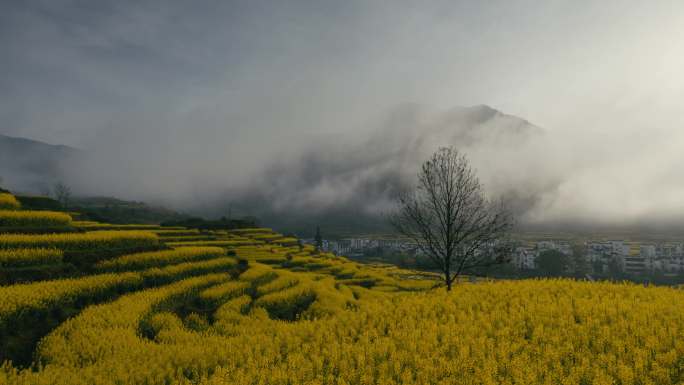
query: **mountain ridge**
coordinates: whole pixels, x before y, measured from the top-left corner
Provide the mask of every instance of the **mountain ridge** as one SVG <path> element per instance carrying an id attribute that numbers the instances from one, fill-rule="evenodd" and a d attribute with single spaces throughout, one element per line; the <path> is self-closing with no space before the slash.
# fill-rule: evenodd
<path id="1" fill-rule="evenodd" d="M 0 134 L 0 175 L 5 186 L 14 190 L 30 192 L 43 192 L 53 184 L 68 178 L 71 172 L 70 166 L 76 163 L 85 156 L 85 152 L 79 149 L 64 145 L 55 145 L 31 139 Z"/>
<path id="2" fill-rule="evenodd" d="M 513 196 L 517 212 L 524 213 L 538 202 L 540 192 L 556 186 L 555 181 L 543 186 L 531 176 L 545 171 L 543 163 L 527 160 L 518 154 L 536 150 L 532 147 L 546 131 L 522 118 L 504 113 L 485 104 L 466 107 L 458 106 L 438 112 L 426 111 L 421 105 L 400 105 L 392 111 L 383 125 L 360 136 L 342 135 L 335 141 L 321 140 L 302 145 L 302 151 L 275 158 L 244 182 L 226 183 L 193 196 L 193 202 L 170 204 L 162 189 L 156 198 L 136 196 L 135 182 L 126 183 L 126 174 L 115 180 L 130 186 L 128 200 L 141 200 L 169 205 L 188 213 L 211 217 L 231 212 L 239 216 L 253 216 L 281 231 L 306 234 L 320 222 L 338 228 L 340 232 L 387 231 L 383 214 L 391 208 L 394 196 L 415 184 L 415 176 L 421 163 L 441 146 L 453 146 L 467 155 L 487 188 L 496 195 Z M 73 182 L 72 187 L 91 186 L 84 171 L 84 161 L 94 154 L 64 145 L 53 145 L 29 139 L 0 135 L 0 176 L 5 177 L 6 187 L 31 192 L 43 192 L 57 181 Z M 117 163 L 103 165 L 102 172 L 116 171 Z M 493 162 L 493 153 L 505 161 Z M 76 194 L 93 195 L 87 191 L 75 191 Z M 8 152 L 14 154 L 10 162 L 7 158 Z M 519 169 L 530 170 L 522 176 Z M 98 160 L 91 158 L 87 165 Z"/>
<path id="3" fill-rule="evenodd" d="M 258 217 L 265 223 L 281 231 L 310 235 L 317 223 L 326 223 L 339 229 L 343 223 L 348 223 L 352 232 L 388 230 L 383 216 L 391 207 L 394 196 L 415 184 L 415 176 L 421 163 L 440 147 L 453 146 L 467 155 L 476 169 L 483 168 L 481 176 L 486 187 L 497 195 L 511 195 L 516 212 L 524 212 L 538 201 L 538 189 L 531 185 L 533 178 L 515 175 L 512 168 L 516 162 L 491 162 L 491 153 L 502 154 L 504 158 L 513 158 L 543 137 L 546 131 L 524 119 L 504 113 L 489 106 L 455 107 L 437 114 L 426 113 L 419 106 L 411 105 L 395 111 L 386 124 L 374 132 L 364 141 L 348 144 L 323 142 L 292 158 L 279 160 L 271 165 L 247 187 L 227 192 L 229 204 L 224 204 L 241 213 Z M 534 161 L 522 166 L 532 170 L 543 166 Z"/>

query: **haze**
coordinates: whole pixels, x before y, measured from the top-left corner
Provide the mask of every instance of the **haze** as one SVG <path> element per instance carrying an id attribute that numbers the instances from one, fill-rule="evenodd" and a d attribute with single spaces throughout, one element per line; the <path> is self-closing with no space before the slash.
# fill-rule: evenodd
<path id="1" fill-rule="evenodd" d="M 254 186 L 270 186 L 274 164 L 301 165 L 298 156 L 335 147 L 335 158 L 343 163 L 347 149 L 365 149 L 365 155 L 393 152 L 384 144 L 411 135 L 432 135 L 436 126 L 458 131 L 462 120 L 449 120 L 454 108 L 484 104 L 531 122 L 541 130 L 514 147 L 504 142 L 444 143 L 434 139 L 428 143 L 462 146 L 494 195 L 515 192 L 527 201 L 522 217 L 528 223 L 683 223 L 684 211 L 684 170 L 681 166 L 684 141 L 682 102 L 684 95 L 684 4 L 680 1 L 545 1 L 493 1 L 489 2 L 415 1 L 126 1 L 43 1 L 2 2 L 0 13 L 0 133 L 77 147 L 97 156 L 74 171 L 74 184 L 84 193 L 160 201 L 178 208 L 205 209 L 236 191 L 242 196 Z M 306 199 L 310 185 L 280 182 L 283 196 L 306 196 L 301 202 L 285 198 L 282 203 L 309 207 L 348 198 L 333 184 Z M 415 163 L 432 148 L 423 147 L 409 158 Z M 400 179 L 413 175 L 408 166 Z"/>

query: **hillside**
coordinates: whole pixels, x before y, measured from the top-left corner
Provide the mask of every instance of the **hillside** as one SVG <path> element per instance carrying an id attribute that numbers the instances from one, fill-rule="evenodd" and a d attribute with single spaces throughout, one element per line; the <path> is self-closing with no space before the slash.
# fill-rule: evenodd
<path id="1" fill-rule="evenodd" d="M 678 289 L 627 284 L 581 282 L 569 280 L 471 281 L 459 283 L 451 294 L 436 285 L 435 277 L 386 265 L 361 265 L 338 256 L 316 252 L 313 247 L 265 228 L 211 231 L 143 224 L 120 225 L 73 220 L 67 213 L 23 210 L 11 194 L 0 194 L 0 361 L 6 361 L 0 370 L 0 384 L 327 384 L 558 384 L 629 384 L 638 383 L 675 384 L 683 381 L 684 292 Z"/>
<path id="2" fill-rule="evenodd" d="M 544 135 L 545 131 L 522 118 L 507 114 L 488 106 L 456 107 L 437 113 L 428 113 L 418 106 L 406 105 L 396 109 L 385 124 L 370 134 L 335 137 L 319 135 L 302 144 L 302 150 L 293 155 L 275 159 L 245 181 L 235 182 L 231 179 L 206 191 L 199 190 L 193 193 L 191 200 L 173 199 L 177 206 L 172 208 L 193 214 L 213 218 L 219 213 L 233 212 L 241 217 L 252 216 L 282 232 L 311 237 L 316 226 L 321 226 L 329 236 L 390 232 L 384 215 L 396 194 L 414 183 L 416 167 L 439 146 L 454 145 L 460 150 L 471 155 L 474 165 L 486 165 L 483 180 L 493 193 L 508 193 L 517 211 L 524 212 L 542 188 L 535 182 L 520 178 L 508 181 L 500 175 L 511 177 L 517 174 L 505 169 L 493 169 L 486 158 L 477 155 L 495 152 L 503 156 L 513 156 Z M 121 175 L 122 160 L 105 164 L 86 149 L 82 151 L 64 146 L 55 146 L 26 139 L 0 136 L 0 173 L 7 188 L 41 194 L 57 180 L 73 181 L 74 195 L 83 195 L 107 193 L 106 188 L 117 190 L 128 200 L 135 199 L 141 185 L 148 183 L 153 178 L 135 178 L 138 168 L 130 169 L 130 175 Z M 97 219 L 118 222 L 135 221 L 156 222 L 172 219 L 165 212 L 145 213 L 141 219 L 126 213 L 132 205 L 115 202 Z M 180 194 L 172 188 L 162 188 L 156 192 L 144 194 L 150 206 Z M 517 164 L 519 168 L 530 170 L 529 176 L 544 174 L 533 170 L 544 166 L 535 161 L 530 164 Z M 84 164 L 98 165 L 96 173 L 90 173 L 87 177 L 98 182 L 83 182 Z M 91 200 L 83 202 L 83 207 L 97 205 L 106 206 Z M 223 175 L 214 175 L 211 179 L 221 180 Z M 197 161 L 201 163 L 202 155 L 196 154 Z"/>
<path id="3" fill-rule="evenodd" d="M 41 192 L 57 181 L 63 180 L 69 176 L 70 166 L 82 160 L 84 153 L 78 149 L 61 145 L 53 145 L 30 139 L 0 135 L 0 175 L 3 185 L 14 190 L 32 192 Z"/>
<path id="4" fill-rule="evenodd" d="M 217 202 L 213 207 L 220 208 L 231 207 L 237 212 L 255 216 L 279 230 L 310 236 L 318 224 L 325 229 L 327 234 L 339 235 L 388 232 L 387 222 L 384 216 L 398 193 L 414 184 L 418 165 L 437 148 L 452 145 L 470 156 L 475 167 L 481 167 L 483 181 L 493 194 L 509 194 L 512 206 L 519 212 L 524 212 L 542 189 L 537 182 L 529 180 L 536 170 L 543 166 L 538 162 L 518 163 L 516 167 L 530 170 L 530 176 L 524 177 L 507 169 L 505 164 L 492 165 L 487 154 L 496 153 L 503 157 L 519 158 L 519 153 L 543 137 L 545 131 L 521 118 L 509 115 L 485 105 L 468 107 L 456 107 L 440 113 L 427 113 L 417 106 L 405 106 L 397 110 L 383 126 L 368 137 L 319 137 L 295 156 L 281 159 L 267 167 L 263 174 L 253 177 L 251 184 L 234 188 L 225 194 L 230 198 L 228 202 Z"/>
<path id="5" fill-rule="evenodd" d="M 128 201 L 111 197 L 76 197 L 71 200 L 69 209 L 80 213 L 86 218 L 97 221 L 122 224 L 134 222 L 139 223 L 153 224 L 162 222 L 186 219 L 187 216 L 165 207 L 150 205 L 144 202 Z"/>

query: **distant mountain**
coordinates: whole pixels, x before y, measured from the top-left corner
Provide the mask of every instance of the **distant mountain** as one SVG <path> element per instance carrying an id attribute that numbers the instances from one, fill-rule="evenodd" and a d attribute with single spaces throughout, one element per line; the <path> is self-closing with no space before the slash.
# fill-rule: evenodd
<path id="1" fill-rule="evenodd" d="M 340 235 L 390 231 L 383 214 L 388 212 L 397 193 L 415 185 L 416 174 L 422 162 L 441 146 L 454 146 L 467 155 L 487 190 L 493 195 L 504 194 L 510 198 L 516 211 L 524 214 L 538 203 L 542 194 L 558 187 L 559 173 L 550 171 L 549 163 L 534 155 L 545 153 L 544 146 L 549 143 L 544 130 L 521 118 L 503 113 L 489 106 L 457 107 L 441 112 L 428 111 L 418 105 L 403 105 L 394 110 L 383 125 L 369 135 L 367 130 L 357 130 L 354 134 L 316 135 L 301 138 L 302 143 L 294 155 L 285 155 L 250 176 L 248 183 L 239 182 L 220 191 L 215 187 L 197 186 L 199 198 L 182 205 L 183 211 L 212 218 L 223 216 L 234 218 L 249 216 L 258 218 L 260 224 L 273 227 L 282 232 L 311 236 L 318 224 L 327 235 Z M 64 181 L 73 187 L 75 195 L 114 194 L 129 199 L 146 199 L 152 203 L 167 204 L 163 190 L 159 190 L 159 201 L 155 203 L 154 185 L 146 185 L 144 180 L 131 180 L 129 175 L 108 171 L 122 169 L 115 163 L 105 165 L 104 172 L 94 173 L 86 168 L 95 160 L 87 161 L 85 152 L 66 146 L 57 146 L 31 140 L 0 135 L 0 175 L 4 181 L 0 185 L 16 191 L 42 193 L 56 181 Z M 150 186 L 153 196 L 136 198 L 133 188 L 127 196 L 121 193 L 122 186 Z M 93 175 L 116 180 L 116 191 L 98 191 L 100 185 L 88 177 Z M 102 188 L 112 188 L 109 180 Z"/>
<path id="2" fill-rule="evenodd" d="M 57 181 L 63 180 L 68 177 L 68 172 L 72 166 L 76 165 L 83 156 L 83 152 L 77 149 L 62 145 L 53 145 L 30 139 L 0 135 L 0 176 L 2 180 L 1 185 L 12 190 L 35 193 L 43 192 L 48 187 Z"/>
<path id="3" fill-rule="evenodd" d="M 549 186 L 537 186 L 544 163 L 524 155 L 544 134 L 544 130 L 523 119 L 503 113 L 488 106 L 459 107 L 440 113 L 428 113 L 418 106 L 406 105 L 396 110 L 385 125 L 368 138 L 333 138 L 316 142 L 294 158 L 281 160 L 267 169 L 264 174 L 253 178 L 254 182 L 248 187 L 227 192 L 234 212 L 256 216 L 266 225 L 272 226 L 281 231 L 309 236 L 318 224 L 334 234 L 354 234 L 389 230 L 384 215 L 397 193 L 415 184 L 417 169 L 427 157 L 440 147 L 453 145 L 468 156 L 489 191 L 511 197 L 516 210 L 523 212 L 536 201 L 538 192 Z"/>

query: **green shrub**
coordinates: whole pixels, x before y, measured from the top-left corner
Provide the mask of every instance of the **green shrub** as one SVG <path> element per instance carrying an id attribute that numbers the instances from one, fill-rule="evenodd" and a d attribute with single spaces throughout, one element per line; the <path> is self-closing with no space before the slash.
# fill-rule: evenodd
<path id="1" fill-rule="evenodd" d="M 56 200 L 43 196 L 16 196 L 22 207 L 27 210 L 61 210 L 62 208 L 61 204 Z"/>

